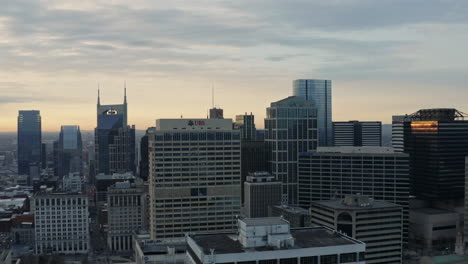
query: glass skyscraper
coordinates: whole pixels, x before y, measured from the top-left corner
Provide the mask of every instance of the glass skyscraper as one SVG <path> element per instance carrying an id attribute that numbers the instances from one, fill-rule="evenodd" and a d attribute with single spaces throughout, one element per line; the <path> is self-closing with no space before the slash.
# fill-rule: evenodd
<path id="1" fill-rule="evenodd" d="M 41 161 L 42 142 L 41 139 L 41 120 L 40 111 L 36 110 L 20 110 L 18 117 L 18 127 L 17 131 L 18 139 L 17 149 L 18 165 L 18 175 L 30 175 L 30 167 L 38 168 L 36 169 L 39 170 Z M 39 173 L 37 170 L 37 174 Z"/>
<path id="2" fill-rule="evenodd" d="M 317 107 L 317 115 L 319 146 L 333 146 L 332 117 L 332 105 L 331 80 L 307 79 L 299 79 L 293 81 L 293 95 L 310 101 Z"/>
<path id="3" fill-rule="evenodd" d="M 298 192 L 298 182 L 297 173 L 298 153 L 311 151 L 316 149 L 317 145 L 317 109 L 313 103 L 298 97 L 291 96 L 285 99 L 272 103 L 267 110 L 267 116 L 265 120 L 265 140 L 268 150 L 268 157 L 267 159 L 270 172 L 278 180 L 282 182 L 282 203 L 297 204 Z"/>
<path id="4" fill-rule="evenodd" d="M 57 162 L 56 166 L 57 170 L 57 176 L 62 177 L 68 174 L 73 172 L 82 173 L 82 141 L 81 134 L 79 126 L 73 125 L 69 126 L 62 126 L 57 147 Z"/>

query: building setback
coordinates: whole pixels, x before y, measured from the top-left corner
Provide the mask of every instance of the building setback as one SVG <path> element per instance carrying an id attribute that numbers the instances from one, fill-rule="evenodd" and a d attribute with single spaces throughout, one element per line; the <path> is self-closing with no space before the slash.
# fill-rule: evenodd
<path id="1" fill-rule="evenodd" d="M 398 116 L 393 116 L 392 133 L 392 137 L 393 145 L 397 151 L 402 151 L 409 154 L 410 168 L 411 194 L 420 199 L 433 201 L 455 199 L 463 199 L 464 195 L 465 173 L 465 156 L 468 156 L 468 120 L 464 120 L 467 115 L 455 109 L 444 108 L 442 109 L 422 109 L 410 115 Z"/>
<path id="2" fill-rule="evenodd" d="M 244 182 L 245 198 L 244 209 L 245 217 L 249 218 L 266 217 L 268 216 L 268 207 L 272 205 L 277 205 L 281 204 L 281 182 L 275 181 L 273 176 L 266 172 L 258 172 L 249 174 L 245 183 Z"/>
<path id="3" fill-rule="evenodd" d="M 380 121 L 371 122 L 367 121 L 350 121 L 346 122 L 333 122 L 333 146 L 375 146 L 377 147 L 382 146 L 382 125 Z"/>
<path id="4" fill-rule="evenodd" d="M 87 254 L 90 248 L 88 199 L 87 195 L 77 194 L 51 193 L 38 193 L 33 198 L 35 225 L 35 253 L 39 255 L 54 254 Z"/>
<path id="5" fill-rule="evenodd" d="M 310 209 L 312 224 L 329 227 L 338 231 L 343 232 L 347 235 L 366 243 L 366 264 L 402 264 L 402 244 L 403 218 L 402 207 L 398 205 L 382 201 L 377 201 L 365 196 L 359 195 L 349 195 L 343 199 L 320 201 L 312 202 Z"/>
<path id="6" fill-rule="evenodd" d="M 343 198 L 345 196 L 359 193 L 375 199 L 397 204 L 403 207 L 403 230 L 404 242 L 407 242 L 408 234 L 409 206 L 409 174 L 408 155 L 404 153 L 396 153 L 392 148 L 378 147 L 328 147 L 317 149 L 317 152 L 301 153 L 299 159 L 299 205 L 308 209 L 313 201 L 317 201 Z"/>
<path id="7" fill-rule="evenodd" d="M 232 129 L 232 119 L 213 118 L 215 119 L 160 119 L 156 121 L 156 131 L 149 134 L 150 178 L 149 192 L 150 198 L 150 231 L 152 239 L 181 238 L 188 232 L 213 231 L 231 231 L 235 229 L 236 223 L 236 216 L 240 215 L 241 189 L 240 132 Z"/>
<path id="8" fill-rule="evenodd" d="M 270 173 L 283 183 L 282 198 L 284 204 L 297 204 L 298 186 L 297 173 L 298 153 L 316 150 L 317 144 L 317 110 L 314 104 L 309 101 L 296 97 L 292 96 L 273 103 L 267 109 L 267 116 L 265 119 L 265 140 L 268 150 L 267 160 Z"/>
<path id="9" fill-rule="evenodd" d="M 217 263 L 248 264 L 332 264 L 344 263 L 355 264 L 365 264 L 365 244 L 326 227 L 321 227 L 290 229 L 289 223 L 282 218 L 273 217 L 269 218 L 253 218 L 239 219 L 238 232 L 211 233 L 205 234 L 190 234 L 186 237 L 187 247 L 187 264 L 213 264 Z"/>
<path id="10" fill-rule="evenodd" d="M 254 115 L 251 113 L 249 116 L 246 112 L 244 115 L 236 115 L 236 119 L 234 124 L 234 128 L 240 130 L 241 132 L 241 140 L 244 141 L 255 141 L 256 139 L 256 129 L 254 121 Z"/>

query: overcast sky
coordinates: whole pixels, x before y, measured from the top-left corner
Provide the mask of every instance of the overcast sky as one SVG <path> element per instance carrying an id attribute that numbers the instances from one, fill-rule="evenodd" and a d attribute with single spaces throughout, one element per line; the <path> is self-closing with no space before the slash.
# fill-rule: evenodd
<path id="1" fill-rule="evenodd" d="M 37 109 L 41 111 L 43 130 L 59 130 L 61 125 L 80 125 L 82 129 L 93 129 L 96 124 L 96 99 L 98 82 L 101 88 L 101 104 L 122 103 L 124 81 L 126 81 L 129 106 L 129 122 L 141 130 L 153 125 L 156 118 L 204 117 L 211 104 L 211 89 L 215 88 L 215 104 L 225 110 L 225 117 L 232 118 L 237 114 L 254 112 L 258 126 L 263 127 L 266 106 L 292 94 L 292 80 L 300 78 L 332 79 L 333 119 L 337 121 L 350 120 L 380 120 L 388 124 L 393 114 L 412 113 L 421 108 L 438 107 L 454 107 L 468 113 L 468 66 L 468 1 L 432 0 L 322 0 L 226 0 L 163 1 L 149 0 L 115 1 L 77 0 L 37 1 L 10 0 L 0 3 L 0 131 L 16 131 L 17 110 Z"/>

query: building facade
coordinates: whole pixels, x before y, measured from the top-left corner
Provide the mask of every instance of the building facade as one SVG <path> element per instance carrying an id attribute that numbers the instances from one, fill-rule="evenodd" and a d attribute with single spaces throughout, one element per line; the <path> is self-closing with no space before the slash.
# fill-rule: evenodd
<path id="1" fill-rule="evenodd" d="M 267 115 L 265 119 L 265 140 L 268 150 L 267 160 L 270 173 L 283 183 L 282 197 L 283 203 L 296 204 L 297 202 L 298 188 L 297 171 L 298 153 L 316 150 L 317 144 L 317 110 L 313 103 L 304 99 L 292 96 L 273 103 L 267 110 Z"/>
<path id="2" fill-rule="evenodd" d="M 130 127 L 127 123 L 127 99 L 125 94 L 123 104 L 111 105 L 101 105 L 99 96 L 98 94 L 97 113 L 97 126 L 95 130 L 95 145 L 96 167 L 96 174 L 101 173 L 107 174 L 131 172 L 136 174 L 135 145 L 135 126 Z"/>
<path id="3" fill-rule="evenodd" d="M 31 173 L 38 175 L 40 167 L 42 147 L 41 130 L 41 120 L 40 111 L 36 110 L 20 110 L 18 115 L 17 142 L 18 175 L 31 175 Z M 30 171 L 35 170 L 37 171 Z"/>
<path id="4" fill-rule="evenodd" d="M 281 204 L 281 189 L 282 183 L 279 181 L 275 181 L 274 177 L 266 172 L 256 172 L 248 175 L 245 183 L 244 181 L 244 214 L 246 218 L 268 217 L 268 207 L 272 205 L 277 205 Z"/>
<path id="5" fill-rule="evenodd" d="M 333 142 L 332 121 L 332 95 L 331 80 L 309 79 L 299 79 L 293 81 L 293 95 L 310 101 L 317 107 L 317 126 L 319 138 L 318 146 L 332 146 Z"/>
<path id="6" fill-rule="evenodd" d="M 378 147 L 382 146 L 382 125 L 380 121 L 370 122 L 372 121 L 350 121 L 346 122 L 333 122 L 333 146 L 373 146 Z"/>
<path id="7" fill-rule="evenodd" d="M 80 193 L 82 192 L 83 184 L 83 176 L 78 173 L 69 173 L 62 178 L 62 183 L 63 189 L 65 192 L 76 193 Z"/>
<path id="8" fill-rule="evenodd" d="M 232 129 L 232 119 L 160 119 L 156 121 L 156 131 L 149 134 L 150 174 L 149 186 L 150 204 L 150 230 L 152 239 L 182 238 L 187 232 L 220 231 L 231 231 L 235 229 L 236 223 L 236 216 L 240 215 L 241 189 L 241 175 L 240 132 Z"/>
<path id="9" fill-rule="evenodd" d="M 88 196 L 79 194 L 49 193 L 39 193 L 33 197 L 35 225 L 35 252 L 37 255 L 56 254 L 87 254 L 90 249 L 89 224 Z"/>
<path id="10" fill-rule="evenodd" d="M 108 222 L 108 228 L 107 239 L 108 249 L 113 252 L 127 252 L 133 250 L 133 244 L 132 237 L 134 233 L 145 228 L 147 225 L 146 221 L 147 199 L 147 193 L 146 193 L 143 185 L 139 186 L 131 183 L 127 181 L 128 182 L 119 182 L 108 188 L 107 202 Z"/>
<path id="11" fill-rule="evenodd" d="M 256 139 L 256 129 L 254 121 L 254 115 L 251 113 L 249 116 L 246 112 L 244 115 L 236 115 L 236 119 L 234 125 L 235 129 L 239 129 L 241 132 L 241 140 L 244 141 L 255 141 Z"/>
<path id="12" fill-rule="evenodd" d="M 57 145 L 57 158 L 57 162 L 55 165 L 57 169 L 57 176 L 62 177 L 70 173 L 83 173 L 83 166 L 82 139 L 80 130 L 79 126 L 72 125 L 74 126 L 62 126 L 60 131 L 59 138 Z"/>
<path id="13" fill-rule="evenodd" d="M 312 224 L 321 226 L 325 226 L 344 233 L 349 236 L 366 243 L 366 264 L 402 264 L 402 244 L 403 218 L 402 207 L 399 205 L 382 201 L 378 201 L 368 197 L 360 195 L 350 195 L 342 199 L 318 201 L 312 202 L 310 209 L 311 213 Z"/>
<path id="14" fill-rule="evenodd" d="M 342 234 L 337 233 L 331 228 L 323 227 L 290 229 L 289 223 L 281 218 L 271 217 L 273 218 L 251 218 L 239 219 L 238 232 L 226 233 L 190 234 L 186 237 L 187 245 L 187 264 L 212 264 L 216 263 L 251 264 L 336 264 L 340 263 L 359 264 L 365 264 L 365 254 L 366 244 Z"/>
<path id="15" fill-rule="evenodd" d="M 242 194 L 244 193 L 244 183 L 246 180 L 249 173 L 254 173 L 260 171 L 268 171 L 267 162 L 267 150 L 265 141 L 259 141 L 241 140 L 241 172 Z M 246 202 L 244 201 L 244 194 L 242 197 L 242 203 Z"/>
<path id="16" fill-rule="evenodd" d="M 436 201 L 438 200 L 459 199 L 463 199 L 464 195 L 465 173 L 465 156 L 468 156 L 468 120 L 464 120 L 467 115 L 455 109 L 447 109 L 423 109 L 410 115 L 400 116 L 394 116 L 392 128 L 393 145 L 400 151 L 403 151 L 409 154 L 410 164 L 411 194 L 415 196 L 419 199 Z"/>
<path id="17" fill-rule="evenodd" d="M 380 200 L 397 204 L 403 207 L 403 229 L 404 241 L 407 242 L 408 234 L 409 204 L 409 168 L 408 155 L 404 153 L 396 153 L 392 148 L 378 147 L 327 147 L 318 148 L 316 152 L 308 153 L 301 153 L 299 159 L 299 205 L 307 209 L 313 201 L 317 201 L 343 198 L 345 196 L 359 193 Z"/>
<path id="18" fill-rule="evenodd" d="M 151 127 L 146 130 L 146 131 L 145 135 L 141 138 L 140 143 L 140 150 L 139 169 L 138 174 L 140 178 L 141 178 L 145 181 L 148 181 L 149 175 L 149 168 L 148 141 L 148 135 L 152 130 L 154 133 L 155 127 Z"/>
<path id="19" fill-rule="evenodd" d="M 311 218 L 309 210 L 298 206 L 286 205 L 272 205 L 274 206 L 269 206 L 268 211 L 268 217 L 282 217 L 290 223 L 291 228 L 308 227 L 312 226 L 311 223 Z"/>

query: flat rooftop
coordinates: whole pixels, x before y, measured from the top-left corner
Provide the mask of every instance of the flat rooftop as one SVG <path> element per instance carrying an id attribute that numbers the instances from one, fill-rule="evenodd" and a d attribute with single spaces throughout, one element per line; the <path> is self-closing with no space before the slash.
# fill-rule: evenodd
<path id="1" fill-rule="evenodd" d="M 361 210 L 378 209 L 393 208 L 402 207 L 399 205 L 388 202 L 379 200 L 373 200 L 372 204 L 371 204 L 364 206 L 352 205 L 348 205 L 343 203 L 343 199 L 334 199 L 336 200 L 331 200 L 315 201 L 311 202 L 311 204 L 315 204 L 335 209 L 344 209 Z"/>
<path id="2" fill-rule="evenodd" d="M 275 205 L 272 207 L 275 207 L 287 212 L 295 214 L 299 214 L 310 215 L 310 212 L 307 210 L 303 208 L 297 206 L 283 205 Z"/>
<path id="3" fill-rule="evenodd" d="M 295 243 L 293 247 L 277 249 L 277 247 L 267 246 L 248 248 L 244 248 L 238 240 L 237 233 L 198 234 L 190 235 L 190 236 L 204 252 L 204 254 L 209 254 L 211 253 L 210 249 L 214 249 L 216 254 L 221 254 L 238 253 L 258 251 L 268 251 L 294 249 L 312 248 L 321 247 L 339 246 L 344 245 L 361 244 L 361 242 L 335 232 L 332 230 L 325 227 L 313 227 L 309 228 L 291 229 L 291 235 L 295 238 Z"/>
<path id="4" fill-rule="evenodd" d="M 254 226 L 273 225 L 289 225 L 289 223 L 287 220 L 277 217 L 265 217 L 261 218 L 245 218 L 240 220 L 240 221 L 245 223 L 250 226 Z"/>
<path id="5" fill-rule="evenodd" d="M 373 147 L 369 146 L 363 147 L 353 147 L 344 146 L 340 147 L 317 147 L 316 153 L 356 153 L 360 154 L 364 153 L 377 154 L 383 154 L 388 153 L 392 154 L 395 153 L 394 149 L 390 147 Z"/>
<path id="6" fill-rule="evenodd" d="M 423 208 L 411 209 L 410 211 L 423 214 L 430 215 L 435 215 L 452 214 L 456 214 L 456 212 L 451 211 L 447 210 L 432 208 L 425 207 Z"/>

